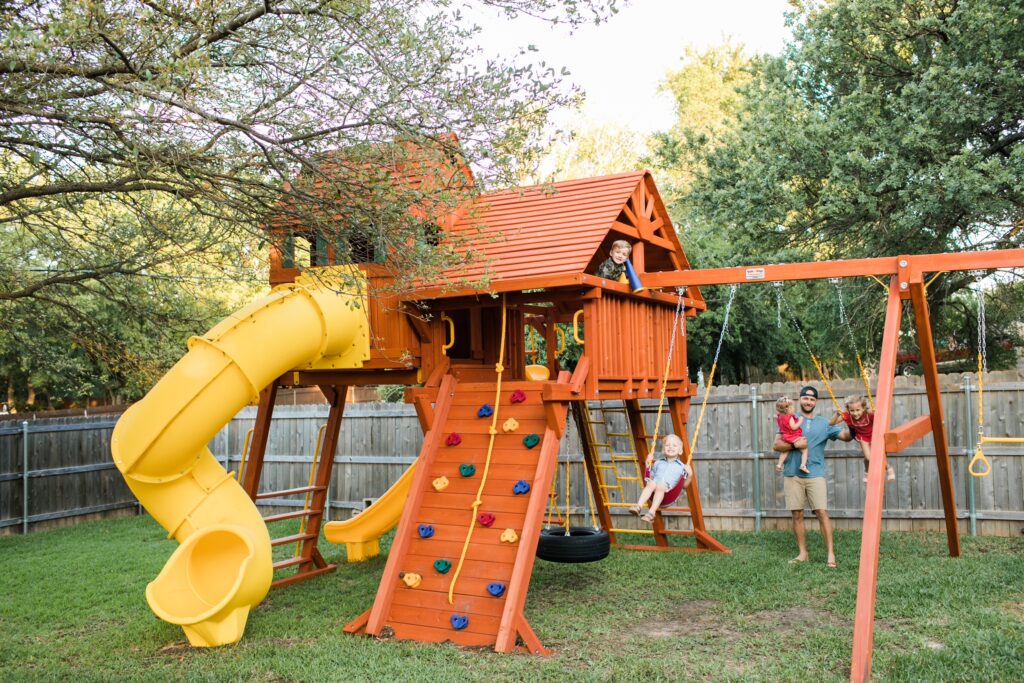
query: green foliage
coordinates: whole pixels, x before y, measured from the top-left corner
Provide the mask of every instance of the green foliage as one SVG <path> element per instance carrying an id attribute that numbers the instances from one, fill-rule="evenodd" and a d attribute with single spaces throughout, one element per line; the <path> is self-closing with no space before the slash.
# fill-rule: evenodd
<path id="1" fill-rule="evenodd" d="M 684 244 L 697 266 L 864 257 L 1020 246 L 1024 216 L 1024 111 L 1024 31 L 1024 4 L 991 2 L 952 3 L 935 0 L 838 0 L 828 3 L 808 3 L 791 17 L 795 37 L 781 57 L 756 57 L 749 66 L 753 78 L 744 85 L 741 77 L 720 80 L 737 84 L 742 102 L 715 93 L 711 100 L 734 108 L 729 123 L 711 135 L 689 135 L 675 130 L 663 136 L 659 158 L 666 164 L 679 163 L 695 179 L 673 213 L 684 229 Z M 816 353 L 850 370 L 852 356 L 837 317 L 835 296 L 825 286 L 792 286 L 794 307 Z M 874 357 L 881 335 L 879 289 L 870 282 L 847 282 L 845 295 L 861 354 Z M 966 318 L 946 311 L 964 305 L 953 296 L 974 281 L 964 273 L 940 277 L 928 291 L 937 338 L 965 337 Z M 1010 316 L 990 325 L 995 338 L 1011 337 Z M 690 73 L 721 74 L 709 57 Z M 1014 302 L 1017 297 L 997 286 L 992 299 Z M 774 347 L 785 342 L 776 334 L 760 341 Z"/>
<path id="2" fill-rule="evenodd" d="M 519 55 L 484 62 L 473 42 L 479 30 L 461 14 L 462 2 L 423 3 L 418 0 L 321 1 L 201 0 L 138 3 L 121 0 L 84 0 L 80 2 L 0 3 L 0 388 L 12 386 L 21 404 L 35 391 L 57 403 L 107 396 L 135 397 L 172 360 L 186 335 L 200 332 L 226 310 L 225 302 L 250 286 L 264 252 L 267 223 L 299 229 L 340 247 L 337 260 L 357 260 L 367 248 L 388 249 L 394 270 L 405 285 L 457 261 L 454 250 L 428 238 L 440 216 L 488 186 L 509 184 L 535 163 L 546 141 L 547 112 L 574 100 L 575 94 L 552 69 Z M 478 0 L 483 5 L 575 25 L 606 17 L 616 0 Z M 461 170 L 472 165 L 473 184 Z"/>

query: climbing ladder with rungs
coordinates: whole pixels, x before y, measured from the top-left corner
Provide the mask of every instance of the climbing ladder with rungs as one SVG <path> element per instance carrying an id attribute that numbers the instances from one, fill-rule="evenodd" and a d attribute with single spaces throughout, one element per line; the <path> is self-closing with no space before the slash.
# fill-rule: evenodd
<path id="1" fill-rule="evenodd" d="M 597 475 L 599 495 L 606 508 L 627 508 L 635 502 L 643 485 L 643 478 L 631 433 L 625 405 L 619 401 L 580 402 L 581 409 L 577 413 L 578 426 L 589 436 L 590 458 Z"/>
<path id="2" fill-rule="evenodd" d="M 696 480 L 679 498 L 678 503 L 662 506 L 652 526 L 633 528 L 616 525 L 610 510 L 632 507 L 638 499 L 643 485 L 643 466 L 648 452 L 656 449 L 655 442 L 664 436 L 666 415 L 662 415 L 662 427 L 657 436 L 647 433 L 644 416 L 658 414 L 657 406 L 642 406 L 638 400 L 626 401 L 579 401 L 575 403 L 573 413 L 581 438 L 592 486 L 598 490 L 598 503 L 603 523 L 613 543 L 617 543 L 617 534 L 654 536 L 655 546 L 622 546 L 633 549 L 669 549 L 668 536 L 676 535 L 693 536 L 701 550 L 729 551 L 705 531 Z M 688 515 L 692 522 L 692 529 L 670 529 L 666 527 L 661 512 Z M 689 401 L 684 399 L 675 409 L 685 412 Z"/>
<path id="3" fill-rule="evenodd" d="M 396 638 L 430 642 L 450 641 L 463 646 L 491 646 L 500 652 L 513 651 L 519 640 L 530 652 L 546 652 L 522 615 L 548 494 L 556 463 L 568 403 L 544 403 L 542 382 L 504 382 L 495 407 L 496 386 L 488 383 L 461 383 L 447 375 L 442 382 L 406 503 L 372 609 L 346 626 L 346 632 L 379 635 L 386 631 Z M 489 444 L 493 417 L 478 414 L 485 402 L 498 412 L 492 448 Z"/>

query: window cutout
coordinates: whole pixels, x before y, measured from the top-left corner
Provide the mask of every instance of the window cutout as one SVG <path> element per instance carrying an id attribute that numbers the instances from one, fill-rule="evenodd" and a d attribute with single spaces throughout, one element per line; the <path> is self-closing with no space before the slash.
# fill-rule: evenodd
<path id="1" fill-rule="evenodd" d="M 300 269 L 309 268 L 311 264 L 311 252 L 313 252 L 310 241 L 306 235 L 294 235 L 293 241 L 294 245 L 293 252 L 293 266 Z"/>

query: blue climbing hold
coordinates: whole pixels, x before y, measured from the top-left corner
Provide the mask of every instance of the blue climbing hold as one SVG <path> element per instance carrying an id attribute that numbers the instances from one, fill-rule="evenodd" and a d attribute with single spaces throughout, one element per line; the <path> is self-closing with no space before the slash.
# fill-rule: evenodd
<path id="1" fill-rule="evenodd" d="M 489 417 L 493 415 L 493 409 L 491 405 L 485 403 L 478 411 L 478 417 L 484 418 L 485 417 Z"/>
<path id="2" fill-rule="evenodd" d="M 518 480 L 513 487 L 513 493 L 516 495 L 524 494 L 530 491 L 530 484 L 523 480 Z"/>
<path id="3" fill-rule="evenodd" d="M 498 582 L 492 582 L 487 585 L 487 591 L 494 597 L 500 597 L 505 593 L 506 588 L 505 584 Z"/>
<path id="4" fill-rule="evenodd" d="M 461 630 L 467 627 L 469 621 L 468 616 L 464 615 L 453 614 L 450 619 L 452 626 L 455 630 Z"/>
<path id="5" fill-rule="evenodd" d="M 434 528 L 432 525 L 424 524 L 420 524 L 418 527 L 418 532 L 420 537 L 425 539 L 434 536 Z"/>

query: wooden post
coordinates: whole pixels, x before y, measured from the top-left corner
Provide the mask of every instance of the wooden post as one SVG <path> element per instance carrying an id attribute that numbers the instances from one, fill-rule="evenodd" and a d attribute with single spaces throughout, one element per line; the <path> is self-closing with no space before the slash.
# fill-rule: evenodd
<path id="1" fill-rule="evenodd" d="M 864 683 L 870 679 L 882 510 L 886 472 L 884 435 L 890 424 L 902 307 L 898 278 L 894 277 L 890 281 L 876 395 L 876 408 L 871 447 L 871 466 L 869 470 L 865 505 L 858 581 L 850 680 L 856 683 Z"/>
<path id="2" fill-rule="evenodd" d="M 961 550 L 956 509 L 956 502 L 952 479 L 952 469 L 949 457 L 947 437 L 931 326 L 923 279 L 909 283 L 910 294 L 915 316 L 921 364 L 927 393 L 940 489 L 942 496 L 946 524 L 949 553 L 951 557 L 960 557 Z"/>
<path id="3" fill-rule="evenodd" d="M 258 410 L 254 426 L 253 438 L 250 444 L 250 450 L 243 476 L 242 487 L 254 502 L 258 493 L 271 422 L 275 403 L 278 382 L 276 378 L 268 387 L 261 391 Z"/>
<path id="4" fill-rule="evenodd" d="M 576 401 L 570 404 L 582 447 L 584 465 L 593 496 L 597 515 L 603 528 L 608 531 L 610 542 L 614 544 L 616 540 L 610 511 L 604 503 L 604 496 L 600 484 L 600 479 L 595 465 L 590 457 L 595 453 L 589 429 L 583 416 L 585 408 L 580 406 L 582 402 Z"/>

